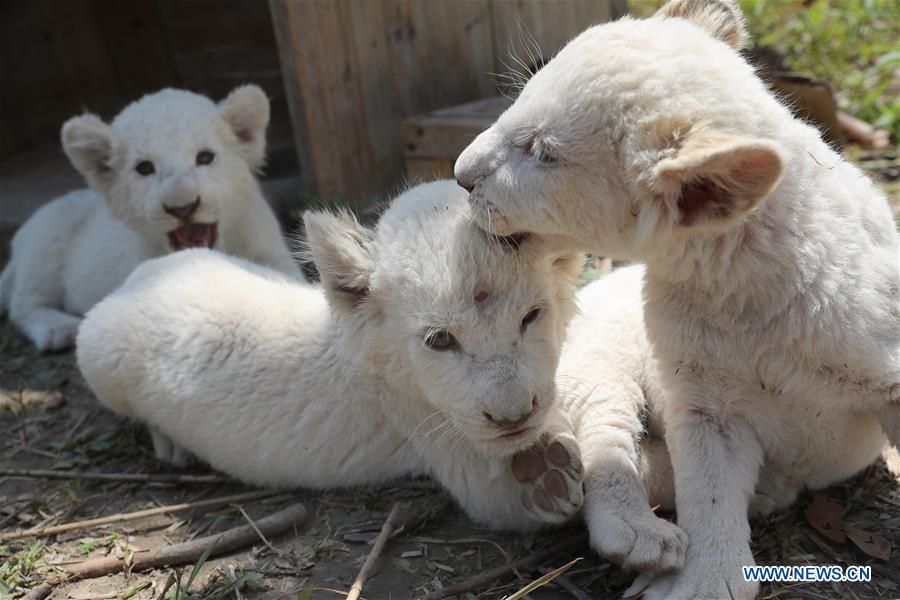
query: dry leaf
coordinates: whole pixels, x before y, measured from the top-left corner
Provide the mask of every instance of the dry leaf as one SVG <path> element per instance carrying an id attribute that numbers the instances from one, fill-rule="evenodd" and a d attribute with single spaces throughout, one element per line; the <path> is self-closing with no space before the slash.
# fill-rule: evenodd
<path id="1" fill-rule="evenodd" d="M 844 526 L 844 530 L 846 535 L 861 551 L 870 556 L 881 560 L 888 561 L 890 557 L 891 549 L 891 542 L 882 536 L 848 526 Z"/>
<path id="2" fill-rule="evenodd" d="M 810 506 L 805 509 L 804 515 L 811 526 L 824 536 L 834 542 L 843 543 L 847 540 L 844 531 L 845 524 L 841 517 L 843 510 L 843 506 L 822 496 L 816 496 Z"/>
<path id="3" fill-rule="evenodd" d="M 846 542 L 847 538 L 864 553 L 871 557 L 886 561 L 890 559 L 891 547 L 890 541 L 879 535 L 849 526 L 840 518 L 844 508 L 838 503 L 821 496 L 816 496 L 811 504 L 804 512 L 807 521 L 819 532 L 830 540 L 840 543 Z"/>
<path id="4" fill-rule="evenodd" d="M 63 403 L 64 399 L 62 393 L 58 391 L 49 391 L 29 389 L 16 390 L 0 389 L 0 413 L 9 411 L 14 414 L 21 414 L 24 410 L 36 408 L 48 409 L 57 407 Z"/>

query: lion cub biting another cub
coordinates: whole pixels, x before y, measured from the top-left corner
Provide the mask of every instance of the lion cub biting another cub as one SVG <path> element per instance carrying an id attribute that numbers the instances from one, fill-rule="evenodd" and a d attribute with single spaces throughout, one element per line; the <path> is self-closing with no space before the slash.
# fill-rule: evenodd
<path id="1" fill-rule="evenodd" d="M 650 20 L 627 19 L 594 27 L 574 39 L 528 82 L 516 102 L 460 155 L 454 170 L 461 185 L 468 189 L 477 224 L 502 236 L 522 232 L 570 237 L 570 246 L 647 263 L 645 320 L 666 393 L 664 421 L 675 476 L 678 522 L 690 539 L 683 571 L 639 580 L 632 591 L 643 590 L 644 598 L 751 598 L 758 586 L 743 579 L 741 567 L 753 564 L 747 515 L 787 507 L 804 487 L 818 488 L 849 477 L 874 461 L 888 440 L 900 446 L 900 270 L 896 227 L 884 197 L 866 176 L 829 147 L 814 128 L 798 120 L 770 93 L 737 51 L 744 37 L 740 12 L 730 0 L 673 0 Z"/>
<path id="2" fill-rule="evenodd" d="M 373 231 L 362 227 L 350 215 L 306 214 L 308 246 L 322 277 L 322 287 L 300 286 L 245 261 L 195 249 L 146 263 L 121 288 L 88 313 L 77 340 L 79 367 L 100 401 L 113 410 L 148 424 L 161 458 L 183 460 L 187 452 L 238 478 L 258 485 L 323 488 L 383 482 L 403 475 L 430 474 L 445 486 L 471 517 L 492 527 L 524 529 L 565 520 L 580 509 L 584 481 L 595 547 L 626 565 L 644 570 L 681 565 L 684 534 L 652 513 L 649 502 L 672 505 L 668 456 L 652 430 L 639 447 L 643 412 L 656 413 L 643 394 L 656 390 L 640 313 L 640 271 L 626 270 L 594 283 L 579 294 L 579 303 L 590 302 L 590 318 L 570 325 L 574 353 L 563 350 L 558 384 L 557 365 L 566 330 L 575 311 L 574 286 L 583 256 L 550 250 L 540 237 L 497 239 L 470 225 L 466 194 L 450 181 L 421 185 L 396 198 Z"/>
<path id="3" fill-rule="evenodd" d="M 11 259 L 0 279 L 0 311 L 8 309 L 11 321 L 28 336 L 40 351 L 57 351 L 72 344 L 82 314 L 117 287 L 142 261 L 179 249 L 199 246 L 213 248 L 267 265 L 295 278 L 300 276 L 272 212 L 261 193 L 254 174 L 264 163 L 266 126 L 269 120 L 269 102 L 259 87 L 248 85 L 236 89 L 218 105 L 205 97 L 185 91 L 168 89 L 146 96 L 125 108 L 109 125 L 90 114 L 72 118 L 62 128 L 62 146 L 74 166 L 85 178 L 91 188 L 71 192 L 40 208 L 13 237 Z"/>

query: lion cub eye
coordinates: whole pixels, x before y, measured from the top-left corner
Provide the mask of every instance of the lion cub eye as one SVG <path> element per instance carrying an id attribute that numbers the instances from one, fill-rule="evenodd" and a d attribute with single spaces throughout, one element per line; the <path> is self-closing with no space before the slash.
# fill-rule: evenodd
<path id="1" fill-rule="evenodd" d="M 453 335 L 447 330 L 440 330 L 426 337 L 424 342 L 426 346 L 433 350 L 440 351 L 449 350 L 455 348 L 457 345 L 457 341 Z"/>
<path id="2" fill-rule="evenodd" d="M 521 146 L 523 151 L 537 159 L 540 163 L 547 164 L 552 164 L 557 162 L 558 158 L 551 150 L 546 143 L 542 143 L 533 136 L 527 140 L 523 146 Z"/>
<path id="3" fill-rule="evenodd" d="M 539 317 L 541 312 L 541 308 L 534 308 L 526 314 L 523 318 L 521 322 L 521 330 L 524 332 L 528 325 L 536 321 Z"/>
<path id="4" fill-rule="evenodd" d="M 145 160 L 138 163 L 135 168 L 138 173 L 143 176 L 148 176 L 154 173 L 155 169 L 154 164 L 150 161 Z"/>
<path id="5" fill-rule="evenodd" d="M 540 149 L 537 154 L 536 157 L 538 161 L 544 164 L 553 164 L 557 162 L 557 157 L 545 149 Z"/>
<path id="6" fill-rule="evenodd" d="M 208 165 L 214 161 L 215 155 L 212 151 L 207 150 L 203 150 L 197 153 L 196 160 L 196 165 Z"/>

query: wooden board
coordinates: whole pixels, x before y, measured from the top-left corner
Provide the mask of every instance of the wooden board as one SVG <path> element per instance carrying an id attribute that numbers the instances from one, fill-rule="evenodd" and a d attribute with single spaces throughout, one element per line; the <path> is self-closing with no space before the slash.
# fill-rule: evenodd
<path id="1" fill-rule="evenodd" d="M 436 170 L 443 176 L 449 177 L 452 172 L 452 165 L 459 153 L 480 133 L 489 127 L 504 110 L 511 104 L 511 100 L 501 95 L 412 117 L 403 122 L 404 147 L 406 156 L 407 174 L 411 177 L 421 178 L 423 172 L 423 165 L 449 163 L 450 169 L 443 168 Z"/>
<path id="2" fill-rule="evenodd" d="M 622 0 L 554 2 L 481 0 L 386 0 L 333 2 L 326 0 L 270 0 L 270 4 L 305 189 L 326 201 L 348 199 L 372 201 L 396 189 L 404 177 L 404 148 L 409 144 L 425 147 L 442 143 L 439 131 L 419 139 L 402 125 L 406 117 L 498 94 L 492 73 L 499 72 L 498 41 L 521 18 L 527 28 L 535 31 L 540 47 L 555 50 L 591 22 L 607 20 Z M 422 163 L 415 167 L 417 174 L 447 169 Z M 468 131 L 478 134 L 483 121 L 470 122 Z"/>
<path id="3" fill-rule="evenodd" d="M 327 201 L 343 198 L 374 199 L 398 184 L 404 169 L 401 123 L 406 116 L 488 94 L 493 86 L 485 73 L 493 69 L 487 4 L 483 1 L 436 1 L 390 0 L 375 2 L 347 2 L 270 0 L 305 188 Z"/>

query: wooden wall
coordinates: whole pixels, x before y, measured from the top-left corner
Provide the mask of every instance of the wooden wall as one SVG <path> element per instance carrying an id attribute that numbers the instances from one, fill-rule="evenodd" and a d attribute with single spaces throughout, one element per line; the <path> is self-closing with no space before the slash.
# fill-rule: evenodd
<path id="1" fill-rule="evenodd" d="M 87 109 L 108 118 L 114 116 L 124 105 L 146 93 L 168 86 L 192 89 L 218 99 L 238 84 L 252 82 L 262 85 L 273 101 L 273 118 L 269 139 L 275 146 L 293 143 L 269 9 L 263 0 L 4 0 L 0 4 L 0 69 L 3 75 L 0 90 L 0 157 L 44 143 L 58 143 L 59 128 L 66 119 Z"/>
<path id="2" fill-rule="evenodd" d="M 392 191 L 402 181 L 404 168 L 402 120 L 411 115 L 498 94 L 492 73 L 504 73 L 508 49 L 522 57 L 521 28 L 531 33 L 547 58 L 553 55 L 566 41 L 590 25 L 619 17 L 626 12 L 626 0 L 429 0 L 305 0 L 270 0 L 271 9 L 305 189 L 327 200 L 371 201 Z"/>
<path id="3" fill-rule="evenodd" d="M 305 190 L 326 200 L 346 198 L 370 202 L 386 195 L 402 182 L 404 169 L 402 120 L 409 116 L 498 94 L 494 74 L 505 71 L 508 50 L 525 57 L 520 29 L 530 31 L 548 58 L 566 41 L 591 24 L 623 15 L 626 0 L 268 0 L 70 0 L 0 0 L 0 159 L 35 146 L 58 143 L 59 128 L 66 119 L 87 109 L 110 119 L 128 102 L 165 86 L 188 88 L 220 99 L 239 83 L 254 82 L 262 85 L 272 100 L 272 124 L 269 130 L 271 156 L 284 149 L 269 171 L 277 175 L 279 160 L 295 170 L 294 143 Z"/>

